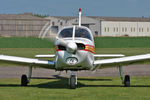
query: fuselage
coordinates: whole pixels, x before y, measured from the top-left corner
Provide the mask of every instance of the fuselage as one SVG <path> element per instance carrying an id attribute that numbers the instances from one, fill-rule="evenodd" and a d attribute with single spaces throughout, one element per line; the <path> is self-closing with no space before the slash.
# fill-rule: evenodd
<path id="1" fill-rule="evenodd" d="M 88 28 L 81 26 L 69 26 L 71 27 L 66 27 L 61 30 L 60 31 L 57 36 L 56 43 L 55 41 L 56 51 L 56 59 L 55 68 L 58 70 L 88 70 L 92 68 L 93 67 L 94 57 L 93 55 L 95 51 L 95 47 L 93 37 L 91 32 Z"/>

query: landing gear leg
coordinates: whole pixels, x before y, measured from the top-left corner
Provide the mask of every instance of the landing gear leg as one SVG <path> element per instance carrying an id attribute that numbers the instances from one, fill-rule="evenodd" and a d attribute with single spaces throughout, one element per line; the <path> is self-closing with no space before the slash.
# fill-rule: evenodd
<path id="1" fill-rule="evenodd" d="M 21 86 L 27 86 L 27 85 L 30 81 L 32 74 L 32 66 L 30 66 L 29 69 L 28 77 L 24 74 L 22 75 L 21 80 Z"/>
<path id="2" fill-rule="evenodd" d="M 32 74 L 32 66 L 29 67 L 28 79 L 28 83 L 30 83 L 31 78 Z"/>
<path id="3" fill-rule="evenodd" d="M 123 81 L 123 75 L 122 66 L 119 66 L 120 76 L 122 81 L 122 85 L 123 83 L 125 87 L 129 87 L 130 85 L 130 76 L 129 75 L 125 75 L 125 79 Z"/>
<path id="4" fill-rule="evenodd" d="M 77 78 L 73 70 L 69 80 L 69 84 L 71 89 L 75 89 L 77 84 Z"/>
<path id="5" fill-rule="evenodd" d="M 119 66 L 120 77 L 122 82 L 122 84 L 124 84 L 123 75 L 123 73 L 122 66 Z"/>

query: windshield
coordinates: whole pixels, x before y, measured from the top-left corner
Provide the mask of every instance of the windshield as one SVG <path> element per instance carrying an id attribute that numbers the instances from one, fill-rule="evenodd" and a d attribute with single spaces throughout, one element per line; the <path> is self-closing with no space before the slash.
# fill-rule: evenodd
<path id="1" fill-rule="evenodd" d="M 67 28 L 65 29 L 64 29 L 60 32 L 59 37 L 61 38 L 65 38 L 72 37 L 73 29 L 74 28 Z"/>
<path id="2" fill-rule="evenodd" d="M 84 38 L 86 38 L 92 40 L 92 38 L 90 34 L 86 29 L 82 28 L 76 28 L 75 33 L 75 37 Z"/>

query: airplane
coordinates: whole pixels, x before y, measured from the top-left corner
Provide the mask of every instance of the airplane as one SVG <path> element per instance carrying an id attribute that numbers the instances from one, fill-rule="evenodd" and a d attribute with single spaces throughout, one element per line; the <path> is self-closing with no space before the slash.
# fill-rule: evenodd
<path id="1" fill-rule="evenodd" d="M 130 85 L 130 75 L 125 75 L 125 78 L 123 74 L 122 66 L 125 65 L 135 64 L 141 61 L 149 61 L 150 59 L 150 54 L 146 54 L 131 56 L 126 56 L 122 54 L 95 54 L 95 50 L 94 39 L 92 33 L 89 28 L 86 27 L 81 25 L 81 13 L 82 15 L 81 8 L 79 10 L 79 25 L 77 26 L 68 26 L 61 29 L 58 33 L 56 37 L 55 43 L 56 49 L 56 53 L 55 55 L 43 54 L 35 55 L 36 59 L 30 58 L 12 56 L 4 55 L 0 55 L 0 62 L 9 62 L 21 65 L 28 65 L 29 67 L 29 71 L 28 76 L 24 74 L 21 77 L 21 86 L 27 86 L 31 79 L 32 75 L 32 70 L 33 66 L 36 67 L 46 68 L 51 69 L 58 71 L 68 71 L 68 70 L 72 72 L 69 79 L 69 84 L 71 89 L 75 89 L 77 85 L 77 77 L 75 72 L 78 71 L 85 70 L 89 70 L 94 71 L 100 68 L 115 67 L 119 67 L 119 70 L 122 83 L 124 86 L 129 87 Z M 53 58 L 56 60 L 52 61 L 46 60 L 41 60 L 37 58 Z M 105 58 L 107 59 L 94 60 L 97 58 Z M 112 58 L 107 58 L 107 57 L 111 57 Z"/>

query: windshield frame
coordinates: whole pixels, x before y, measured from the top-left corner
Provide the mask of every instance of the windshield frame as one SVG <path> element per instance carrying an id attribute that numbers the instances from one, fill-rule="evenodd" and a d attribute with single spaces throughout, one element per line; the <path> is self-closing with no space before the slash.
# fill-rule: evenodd
<path id="1" fill-rule="evenodd" d="M 79 26 L 81 27 L 77 26 L 69 26 L 67 27 L 66 27 L 62 29 L 58 32 L 57 38 L 65 38 L 63 39 L 72 38 L 74 40 L 80 38 L 85 39 L 91 40 L 89 41 L 94 41 L 93 36 L 89 28 L 88 28 L 84 26 Z M 87 31 L 89 36 L 90 36 L 90 39 L 89 38 L 85 38 L 84 36 L 84 38 L 80 37 L 75 37 L 76 33 L 76 29 L 79 28 Z M 61 32 L 66 29 L 72 29 L 72 36 L 70 37 L 60 37 Z"/>

